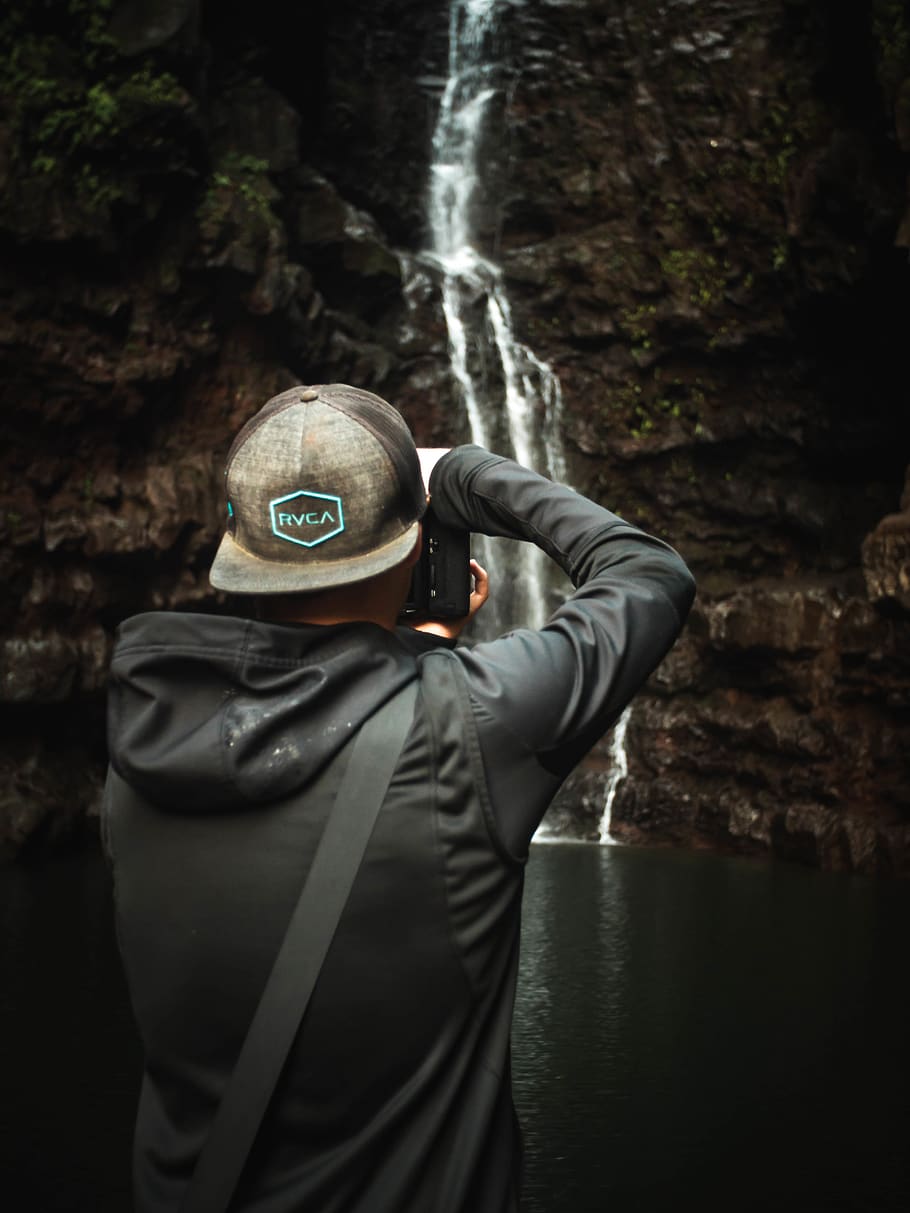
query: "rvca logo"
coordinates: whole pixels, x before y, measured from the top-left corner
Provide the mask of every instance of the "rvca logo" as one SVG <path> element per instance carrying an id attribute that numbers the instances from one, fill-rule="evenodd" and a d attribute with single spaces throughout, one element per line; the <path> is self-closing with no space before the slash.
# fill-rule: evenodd
<path id="1" fill-rule="evenodd" d="M 270 501 L 269 506 L 272 532 L 280 539 L 309 548 L 322 544 L 345 530 L 341 497 L 333 495 L 301 490 Z"/>

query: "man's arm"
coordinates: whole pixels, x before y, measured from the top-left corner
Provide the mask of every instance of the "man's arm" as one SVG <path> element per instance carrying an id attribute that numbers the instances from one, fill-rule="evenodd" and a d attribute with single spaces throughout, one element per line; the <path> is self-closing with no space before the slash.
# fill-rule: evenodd
<path id="1" fill-rule="evenodd" d="M 560 782 L 615 720 L 677 638 L 694 597 L 694 580 L 675 550 L 576 493 L 514 463 L 476 447 L 457 447 L 434 465 L 429 486 L 435 512 L 444 524 L 536 543 L 561 566 L 577 588 L 541 630 L 522 629 L 456 654 L 465 674 L 479 732 L 494 814 L 506 847 L 521 855 Z"/>

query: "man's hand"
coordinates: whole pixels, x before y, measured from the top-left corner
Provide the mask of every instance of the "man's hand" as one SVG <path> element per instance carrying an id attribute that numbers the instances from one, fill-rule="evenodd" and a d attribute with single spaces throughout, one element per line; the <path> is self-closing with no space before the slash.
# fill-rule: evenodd
<path id="1" fill-rule="evenodd" d="M 489 593 L 489 576 L 476 560 L 471 559 L 470 564 L 473 580 L 473 586 L 469 601 L 469 609 L 467 615 L 457 619 L 426 619 L 418 622 L 408 619 L 401 621 L 415 630 L 434 634 L 452 640 L 457 639 L 463 629 L 487 600 Z"/>

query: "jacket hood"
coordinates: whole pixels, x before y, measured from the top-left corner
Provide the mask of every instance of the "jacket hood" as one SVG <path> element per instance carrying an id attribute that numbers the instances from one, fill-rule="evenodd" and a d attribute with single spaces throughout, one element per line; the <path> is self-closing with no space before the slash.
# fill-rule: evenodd
<path id="1" fill-rule="evenodd" d="M 134 617 L 119 627 L 112 660 L 108 710 L 108 741 L 112 768 L 135 790 L 161 808 L 177 812 L 220 811 L 263 804 L 286 797 L 310 783 L 363 722 L 416 674 L 415 658 L 394 634 L 370 622 L 327 626 L 269 624 L 242 618 L 153 612 Z"/>

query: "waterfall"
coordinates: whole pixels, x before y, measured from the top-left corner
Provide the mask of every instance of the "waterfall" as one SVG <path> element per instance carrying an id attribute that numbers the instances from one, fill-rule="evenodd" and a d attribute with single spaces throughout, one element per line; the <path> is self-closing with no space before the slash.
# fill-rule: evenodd
<path id="1" fill-rule="evenodd" d="M 632 707 L 626 707 L 616 723 L 612 733 L 609 753 L 611 768 L 605 792 L 604 808 L 600 822 L 598 840 L 602 843 L 608 844 L 613 842 L 610 832 L 613 805 L 620 782 L 628 775 L 628 762 L 625 740 Z"/>
<path id="2" fill-rule="evenodd" d="M 448 73 L 433 137 L 428 209 L 432 247 L 423 254 L 441 274 L 441 291 L 452 372 L 461 396 L 472 442 L 513 456 L 518 461 L 564 482 L 565 468 L 560 436 L 561 388 L 552 369 L 516 338 L 501 268 L 480 250 L 476 219 L 483 202 L 483 147 L 489 140 L 491 102 L 502 96 L 504 69 L 489 52 L 503 0 L 452 0 L 450 7 Z M 501 546 L 486 543 L 480 559 L 489 561 L 499 608 L 495 621 L 498 630 L 513 625 L 543 626 L 549 613 L 550 577 L 546 559 L 532 544 Z"/>
<path id="3" fill-rule="evenodd" d="M 448 69 L 434 133 L 427 205 L 431 246 L 418 257 L 439 276 L 451 370 L 460 395 L 471 440 L 566 483 L 566 469 L 561 438 L 562 398 L 559 380 L 551 367 L 516 337 L 502 269 L 481 246 L 480 220 L 490 229 L 491 208 L 484 196 L 485 156 L 501 133 L 493 128 L 494 102 L 503 99 L 507 70 L 493 52 L 499 12 L 515 0 L 450 0 Z M 556 587 L 554 567 L 534 545 L 485 540 L 479 554 L 491 573 L 492 601 L 482 614 L 495 635 L 512 626 L 542 627 L 548 617 L 550 602 L 564 592 Z M 599 840 L 608 843 L 610 814 L 617 787 L 628 771 L 624 744 L 628 708 L 615 727 L 611 745 L 611 767 Z M 541 840 L 554 837 L 545 824 L 538 833 Z"/>

